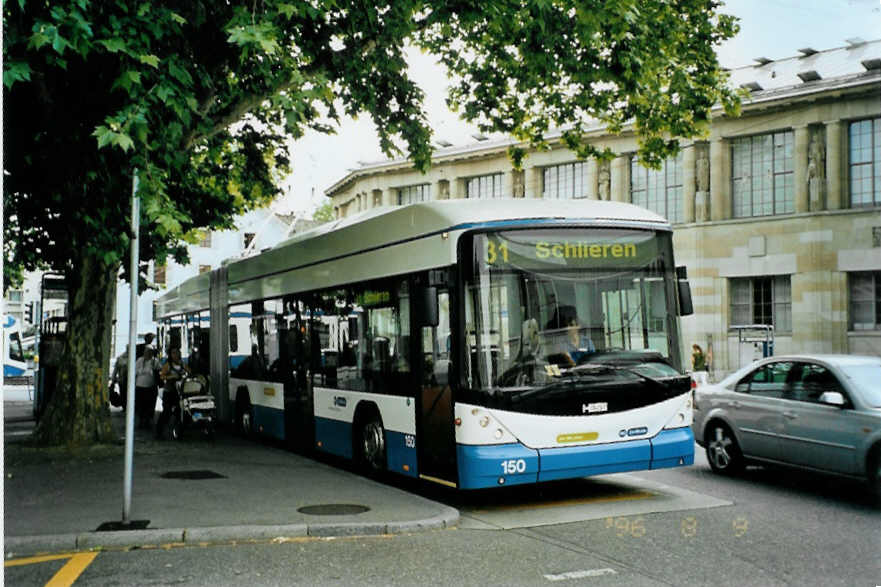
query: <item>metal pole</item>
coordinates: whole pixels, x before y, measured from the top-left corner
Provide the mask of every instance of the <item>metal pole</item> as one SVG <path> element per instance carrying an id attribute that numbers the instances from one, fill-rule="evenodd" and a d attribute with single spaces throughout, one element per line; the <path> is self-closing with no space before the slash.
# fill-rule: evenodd
<path id="1" fill-rule="evenodd" d="M 131 242 L 130 287 L 130 313 L 127 381 L 125 458 L 124 473 L 124 500 L 122 516 L 122 524 L 130 524 L 130 519 L 132 484 L 133 454 L 135 398 L 135 369 L 138 315 L 138 299 L 139 231 L 139 207 L 137 170 L 135 170 L 132 189 Z"/>

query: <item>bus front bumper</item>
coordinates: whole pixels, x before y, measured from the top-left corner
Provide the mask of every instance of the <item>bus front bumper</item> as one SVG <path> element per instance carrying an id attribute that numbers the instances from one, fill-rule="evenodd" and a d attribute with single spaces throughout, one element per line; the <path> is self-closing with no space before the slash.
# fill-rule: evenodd
<path id="1" fill-rule="evenodd" d="M 663 430 L 653 438 L 604 444 L 540 449 L 531 449 L 519 443 L 496 445 L 457 445 L 459 476 L 459 487 L 463 489 L 477 489 L 582 477 L 603 474 L 691 465 L 694 461 L 694 439 L 690 427 Z"/>

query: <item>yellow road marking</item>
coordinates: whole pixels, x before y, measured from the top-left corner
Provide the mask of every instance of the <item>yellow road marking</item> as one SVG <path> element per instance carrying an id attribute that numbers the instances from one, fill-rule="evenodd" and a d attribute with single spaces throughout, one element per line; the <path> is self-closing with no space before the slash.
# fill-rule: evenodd
<path id="1" fill-rule="evenodd" d="M 97 552 L 91 552 L 89 553 L 82 553 L 73 555 L 68 563 L 63 566 L 50 580 L 45 587 L 68 587 L 72 585 L 86 568 L 91 564 L 98 554 Z"/>
<path id="2" fill-rule="evenodd" d="M 88 553 L 44 555 L 4 561 L 4 567 L 21 566 L 59 560 L 69 559 L 67 563 L 52 577 L 45 587 L 70 587 L 87 567 L 92 563 L 99 553 L 97 552 L 90 552 Z"/>
<path id="3" fill-rule="evenodd" d="M 54 555 L 45 555 L 4 561 L 4 567 L 20 566 L 45 562 L 56 560 L 67 559 L 71 558 L 73 554 L 58 554 Z"/>

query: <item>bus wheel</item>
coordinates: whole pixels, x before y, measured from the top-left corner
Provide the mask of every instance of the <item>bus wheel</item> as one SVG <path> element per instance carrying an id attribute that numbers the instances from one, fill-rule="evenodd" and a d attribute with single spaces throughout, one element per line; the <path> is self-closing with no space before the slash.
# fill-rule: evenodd
<path id="1" fill-rule="evenodd" d="M 386 468 L 386 451 L 384 429 L 379 414 L 372 413 L 363 420 L 359 430 L 358 442 L 360 466 L 370 473 L 376 473 Z"/>
<path id="2" fill-rule="evenodd" d="M 169 424 L 169 435 L 172 440 L 177 441 L 181 439 L 182 429 L 182 423 L 180 417 L 177 413 L 174 413 L 171 418 Z"/>
<path id="3" fill-rule="evenodd" d="M 240 394 L 236 402 L 236 426 L 238 434 L 245 438 L 251 438 L 254 432 L 252 411 L 250 402 L 247 397 Z"/>

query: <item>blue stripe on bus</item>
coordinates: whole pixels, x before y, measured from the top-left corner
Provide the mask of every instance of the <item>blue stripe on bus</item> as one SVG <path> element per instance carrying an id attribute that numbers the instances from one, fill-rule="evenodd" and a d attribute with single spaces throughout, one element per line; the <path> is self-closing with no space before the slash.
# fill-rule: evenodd
<path id="1" fill-rule="evenodd" d="M 463 489 L 474 489 L 516 484 L 528 484 L 536 482 L 539 468 L 538 452 L 517 443 L 496 445 L 457 445 L 457 456 L 459 479 L 459 487 Z"/>
<path id="2" fill-rule="evenodd" d="M 284 414 L 282 410 L 260 405 L 253 405 L 253 411 L 254 425 L 256 430 L 261 434 L 282 440 L 284 440 Z"/>
<path id="3" fill-rule="evenodd" d="M 652 456 L 652 445 L 647 439 L 604 444 L 540 449 L 541 468 L 538 481 L 546 481 L 581 477 L 600 474 L 649 469 Z"/>
<path id="4" fill-rule="evenodd" d="M 8 364 L 4 364 L 3 371 L 4 377 L 17 376 L 24 375 L 26 369 L 16 367 Z"/>
<path id="5" fill-rule="evenodd" d="M 486 446 L 457 445 L 459 477 L 459 487 L 463 489 L 474 489 L 496 487 L 503 485 L 531 483 L 613 473 L 692 465 L 694 461 L 694 440 L 692 430 L 688 427 L 662 431 L 655 438 L 596 445 L 566 447 L 532 450 L 518 443 Z"/>
<path id="6" fill-rule="evenodd" d="M 331 419 L 315 417 L 315 438 L 316 444 L 320 450 L 339 456 L 352 459 L 352 428 L 351 423 Z"/>
<path id="7" fill-rule="evenodd" d="M 407 435 L 403 433 L 389 430 L 385 430 L 387 466 L 390 471 L 401 474 L 414 477 L 418 475 L 417 464 L 417 452 L 415 446 L 408 447 L 406 441 Z"/>
<path id="8" fill-rule="evenodd" d="M 688 466 L 694 464 L 694 439 L 692 429 L 688 427 L 664 430 L 651 440 L 652 444 L 652 459 L 651 468 L 655 469 L 679 466 Z"/>

